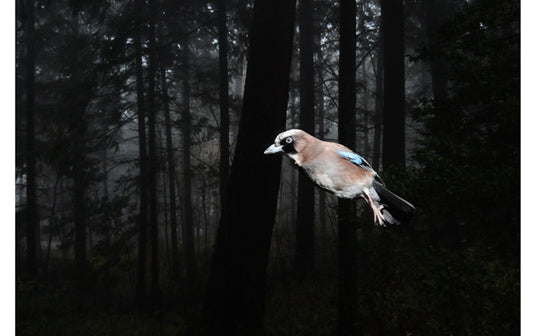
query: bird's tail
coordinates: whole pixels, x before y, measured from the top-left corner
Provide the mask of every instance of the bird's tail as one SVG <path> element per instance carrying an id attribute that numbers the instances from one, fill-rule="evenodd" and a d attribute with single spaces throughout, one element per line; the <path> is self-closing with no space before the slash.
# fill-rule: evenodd
<path id="1" fill-rule="evenodd" d="M 385 221 L 390 224 L 399 224 L 402 222 L 408 221 L 413 215 L 415 211 L 415 208 L 412 204 L 386 189 L 384 185 L 376 181 L 374 183 L 374 188 L 380 199 L 380 203 L 384 205 L 383 209 L 381 211 L 384 217 Z"/>

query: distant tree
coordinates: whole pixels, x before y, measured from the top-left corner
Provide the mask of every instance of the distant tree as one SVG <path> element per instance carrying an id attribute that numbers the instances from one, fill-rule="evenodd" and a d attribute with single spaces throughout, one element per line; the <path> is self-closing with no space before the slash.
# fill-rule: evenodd
<path id="1" fill-rule="evenodd" d="M 372 163 L 374 169 L 379 170 L 380 166 L 382 135 L 383 102 L 383 43 L 381 40 L 379 43 L 378 52 L 376 56 L 375 77 L 376 78 L 375 83 L 376 90 L 375 95 L 375 103 L 374 126 L 373 152 Z"/>
<path id="2" fill-rule="evenodd" d="M 136 302 L 141 307 L 145 304 L 146 290 L 146 255 L 148 216 L 148 159 L 146 141 L 146 120 L 145 113 L 146 109 L 144 93 L 144 80 L 142 62 L 143 54 L 141 44 L 142 13 L 144 13 L 144 4 L 142 0 L 135 0 L 135 9 L 133 37 L 135 52 L 136 93 L 137 105 L 137 113 L 139 144 L 139 164 L 140 168 L 139 175 L 139 206 L 138 225 L 139 229 L 138 238 L 138 245 L 136 291 Z"/>
<path id="3" fill-rule="evenodd" d="M 405 166 L 405 71 L 404 64 L 405 60 L 404 49 L 404 20 L 403 1 L 397 0 L 381 0 L 382 23 L 384 80 L 383 99 L 383 149 L 382 160 L 384 170 L 393 166 Z"/>
<path id="4" fill-rule="evenodd" d="M 338 199 L 338 251 L 339 273 L 338 300 L 338 335 L 356 335 L 360 333 L 357 327 L 358 319 L 357 264 L 356 248 L 357 236 L 355 199 Z M 340 11 L 339 80 L 339 109 L 338 126 L 339 142 L 351 149 L 355 149 L 356 145 L 355 137 L 356 121 L 356 57 L 356 2 L 349 0 L 340 0 Z"/>
<path id="5" fill-rule="evenodd" d="M 74 252 L 75 288 L 83 293 L 89 284 L 87 276 L 91 244 L 90 233 L 94 228 L 93 218 L 98 198 L 97 186 L 101 180 L 101 169 L 98 157 L 109 146 L 113 145 L 113 132 L 109 130 L 120 118 L 116 118 L 116 89 L 123 83 L 120 75 L 115 70 L 118 62 L 109 62 L 116 50 L 102 37 L 106 35 L 106 29 L 96 29 L 94 23 L 99 19 L 108 23 L 109 17 L 105 15 L 108 3 L 96 1 L 89 3 L 71 3 L 67 5 L 57 2 L 51 2 L 39 7 L 39 25 L 42 29 L 36 37 L 49 42 L 43 45 L 41 56 L 38 60 L 41 71 L 38 76 L 39 84 L 38 109 L 44 112 L 39 114 L 39 138 L 41 165 L 44 173 L 53 172 L 69 180 L 68 189 L 70 196 L 65 217 L 70 220 L 61 221 L 61 231 L 68 232 L 64 237 L 65 250 L 73 246 Z M 50 183 L 45 187 L 46 176 L 43 176 L 43 189 L 51 193 L 55 183 Z"/>
<path id="6" fill-rule="evenodd" d="M 183 237 L 185 264 L 185 276 L 186 286 L 190 291 L 194 284 L 196 275 L 196 263 L 194 233 L 193 211 L 192 200 L 192 176 L 191 159 L 192 131 L 191 98 L 191 89 L 190 78 L 191 74 L 190 63 L 190 52 L 189 37 L 185 36 L 182 41 L 183 48 L 182 52 L 183 94 L 182 92 L 183 106 L 181 122 L 183 149 L 183 188 L 182 192 L 183 230 Z"/>
<path id="7" fill-rule="evenodd" d="M 222 210 L 212 263 L 206 302 L 204 308 L 208 335 L 259 335 L 264 333 L 263 321 L 265 298 L 265 278 L 276 208 L 276 199 L 279 187 L 281 158 L 266 157 L 262 152 L 272 142 L 275 135 L 285 127 L 285 116 L 288 98 L 288 85 L 294 24 L 295 2 L 283 0 L 273 1 L 257 0 L 254 6 L 253 23 L 250 35 L 250 45 L 244 98 L 236 149 L 230 177 L 228 206 Z"/>
<path id="8" fill-rule="evenodd" d="M 429 60 L 430 71 L 432 79 L 432 86 L 433 96 L 436 103 L 440 103 L 448 97 L 448 63 L 442 52 L 442 47 L 439 40 L 438 32 L 442 27 L 443 23 L 456 11 L 459 6 L 460 0 L 429 0 L 423 2 L 423 24 L 426 31 L 428 48 L 433 52 L 432 56 Z"/>
<path id="9" fill-rule="evenodd" d="M 74 66 L 75 61 L 82 61 L 83 56 L 80 48 L 75 54 L 68 65 L 67 72 L 68 76 L 63 84 L 70 87 L 64 91 L 77 90 L 82 94 L 74 95 L 72 91 L 72 98 L 64 103 L 70 111 L 67 127 L 70 133 L 71 146 L 67 149 L 71 166 L 70 176 L 72 177 L 73 187 L 72 193 L 73 207 L 72 212 L 74 224 L 74 257 L 76 269 L 76 284 L 79 290 L 84 290 L 87 285 L 87 221 L 88 211 L 87 201 L 89 182 L 91 178 L 90 167 L 91 167 L 88 155 L 89 150 L 87 141 L 88 131 L 87 109 L 90 102 L 94 97 L 96 89 L 96 78 L 91 77 L 89 70 Z M 76 8 L 73 8 L 70 41 L 79 46 L 90 38 L 90 34 L 81 34 L 80 17 L 76 15 Z"/>
<path id="10" fill-rule="evenodd" d="M 428 0 L 423 3 L 423 23 L 427 37 L 427 50 L 431 55 L 428 60 L 431 77 L 431 85 L 433 96 L 433 104 L 440 113 L 446 113 L 450 107 L 447 101 L 448 95 L 449 68 L 450 61 L 446 58 L 442 43 L 445 41 L 439 36 L 439 30 L 443 29 L 443 25 L 458 8 L 458 1 L 454 0 Z M 445 217 L 446 223 L 443 233 L 455 247 L 458 247 L 460 242 L 459 221 L 457 217 L 457 204 L 450 204 L 449 210 Z"/>
<path id="11" fill-rule="evenodd" d="M 166 70 L 162 63 L 159 63 L 160 71 L 162 95 L 164 115 L 166 150 L 166 157 L 168 169 L 169 206 L 171 235 L 171 258 L 170 273 L 172 281 L 178 282 L 179 278 L 179 255 L 178 250 L 176 204 L 177 206 L 176 183 L 176 171 L 175 156 L 172 135 L 172 129 L 173 121 L 170 115 L 170 105 L 168 93 L 168 87 L 167 83 Z"/>
<path id="12" fill-rule="evenodd" d="M 313 136 L 315 127 L 314 116 L 314 72 L 313 49 L 314 40 L 313 31 L 313 0 L 303 0 L 299 2 L 300 36 L 300 52 L 299 56 L 300 64 L 300 75 L 299 79 L 300 91 L 300 128 Z M 311 272 L 313 267 L 314 249 L 314 184 L 306 177 L 304 172 L 300 170 L 298 181 L 298 191 L 296 231 L 295 268 L 299 276 L 303 276 Z"/>

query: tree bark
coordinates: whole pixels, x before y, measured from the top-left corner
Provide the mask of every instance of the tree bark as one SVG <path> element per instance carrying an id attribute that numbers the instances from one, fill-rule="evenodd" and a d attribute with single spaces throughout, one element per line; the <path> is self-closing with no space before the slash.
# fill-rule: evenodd
<path id="1" fill-rule="evenodd" d="M 134 25 L 135 68 L 136 74 L 137 110 L 139 143 L 139 161 L 140 165 L 139 180 L 139 212 L 138 223 L 139 227 L 138 242 L 137 276 L 136 283 L 136 303 L 140 309 L 145 305 L 146 293 L 146 251 L 148 218 L 148 192 L 147 188 L 148 174 L 148 160 L 146 144 L 145 110 L 144 89 L 144 79 L 142 65 L 141 32 L 141 13 L 144 13 L 144 2 L 141 0 L 135 0 L 136 10 L 136 15 Z"/>
<path id="2" fill-rule="evenodd" d="M 85 291 L 87 284 L 87 207 L 86 190 L 88 186 L 89 173 L 87 167 L 87 119 L 85 113 L 88 104 L 91 98 L 90 93 L 91 85 L 81 68 L 74 68 L 69 79 L 69 84 L 73 87 L 77 87 L 81 94 L 74 99 L 69 107 L 72 111 L 69 121 L 69 125 L 72 145 L 70 155 L 72 169 L 71 173 L 73 186 L 72 187 L 73 211 L 74 233 L 74 264 L 76 272 L 75 289 L 78 291 L 76 299 L 83 304 Z M 75 18 L 71 25 L 75 34 L 78 34 L 80 26 L 79 18 Z"/>
<path id="3" fill-rule="evenodd" d="M 219 94 L 220 116 L 220 159 L 219 163 L 220 181 L 219 194 L 220 192 L 220 203 L 222 209 L 227 205 L 227 187 L 229 179 L 229 104 L 228 71 L 227 52 L 228 54 L 227 37 L 226 10 L 226 0 L 218 0 L 217 5 L 217 20 L 218 32 L 219 54 Z"/>
<path id="4" fill-rule="evenodd" d="M 311 135 L 314 135 L 314 76 L 313 53 L 313 5 L 312 0 L 299 0 L 300 27 L 300 128 L 304 130 Z M 314 186 L 310 179 L 306 177 L 304 172 L 300 170 L 298 181 L 297 213 L 296 230 L 295 269 L 300 278 L 311 272 L 313 267 L 314 249 Z"/>
<path id="5" fill-rule="evenodd" d="M 319 209 L 319 218 L 318 222 L 320 223 L 320 231 L 321 241 L 324 242 L 326 235 L 326 192 L 320 188 L 319 193 L 319 201 L 318 205 Z M 324 139 L 325 135 L 324 120 L 324 98 L 322 88 L 319 91 L 319 113 L 318 111 L 319 126 L 318 135 L 319 139 Z"/>
<path id="6" fill-rule="evenodd" d="M 160 64 L 161 81 L 165 123 L 166 149 L 168 169 L 169 204 L 171 237 L 171 264 L 170 268 L 171 272 L 171 280 L 175 283 L 179 283 L 179 259 L 177 233 L 177 229 L 176 204 L 177 200 L 176 195 L 176 179 L 175 158 L 172 137 L 172 123 L 170 113 L 168 90 L 166 79 L 166 73 L 164 67 Z"/>
<path id="7" fill-rule="evenodd" d="M 377 64 L 375 74 L 376 90 L 375 103 L 374 126 L 373 153 L 372 165 L 375 170 L 379 172 L 381 154 L 382 132 L 383 99 L 383 43 L 382 40 L 379 44 L 379 47 L 377 57 Z"/>
<path id="8" fill-rule="evenodd" d="M 358 318 L 357 262 L 356 251 L 356 241 L 357 241 L 355 200 L 347 199 L 339 199 L 338 230 L 338 260 L 339 264 L 338 311 L 338 335 L 357 335 L 361 332 L 357 329 Z M 351 0 L 340 0 L 340 37 L 339 80 L 339 121 L 338 126 L 339 142 L 354 150 L 356 145 L 355 138 L 356 116 L 355 114 L 356 98 L 355 77 L 356 73 L 355 51 L 356 35 L 356 2 Z"/>
<path id="9" fill-rule="evenodd" d="M 386 169 L 392 166 L 405 166 L 405 80 L 404 57 L 404 30 L 403 1 L 381 0 L 383 45 L 384 51 L 384 94 L 383 117 L 383 153 L 382 158 L 383 168 Z"/>
<path id="10" fill-rule="evenodd" d="M 155 126 L 156 114 L 155 91 L 156 51 L 155 20 L 155 5 L 154 0 L 149 1 L 149 27 L 148 31 L 149 45 L 148 88 L 148 137 L 149 161 L 149 210 L 151 253 L 151 295 L 153 308 L 158 308 L 160 301 L 159 274 L 159 246 L 157 200 L 157 179 L 158 157 L 156 146 L 156 130 Z"/>
<path id="11" fill-rule="evenodd" d="M 250 35 L 250 45 L 244 98 L 236 149 L 230 177 L 228 206 L 222 210 L 215 247 L 205 309 L 205 316 L 208 335 L 264 335 L 263 321 L 264 315 L 266 269 L 276 210 L 276 200 L 279 187 L 281 157 L 271 157 L 263 154 L 266 147 L 273 142 L 275 135 L 285 127 L 294 22 L 295 1 L 279 0 L 273 1 L 257 0 L 254 6 L 253 23 Z"/>
<path id="12" fill-rule="evenodd" d="M 27 20 L 26 25 L 26 91 L 27 98 L 26 111 L 26 180 L 27 212 L 26 232 L 27 238 L 27 271 L 30 277 L 36 276 L 37 252 L 37 246 L 41 244 L 37 240 L 37 232 L 39 223 L 38 214 L 38 207 L 36 195 L 35 140 L 35 61 L 35 37 L 34 26 L 35 22 L 34 13 L 34 0 L 27 0 L 26 3 Z"/>
<path id="13" fill-rule="evenodd" d="M 318 132 L 318 139 L 324 139 L 326 135 L 325 124 L 325 113 L 324 90 L 323 85 L 325 85 L 322 81 L 319 85 L 318 94 L 318 121 L 319 125 Z M 318 206 L 319 210 L 319 215 L 320 231 L 321 241 L 325 243 L 326 233 L 326 192 L 320 188 L 319 193 L 319 202 Z M 322 34 L 316 34 L 318 49 L 317 48 L 318 59 L 322 60 L 321 43 L 320 39 Z M 319 78 L 323 77 L 319 74 Z"/>

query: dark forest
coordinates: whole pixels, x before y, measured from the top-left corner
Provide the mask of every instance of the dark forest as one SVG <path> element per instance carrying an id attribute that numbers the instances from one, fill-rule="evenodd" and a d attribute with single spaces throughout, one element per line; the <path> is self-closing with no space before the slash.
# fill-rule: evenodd
<path id="1" fill-rule="evenodd" d="M 16 335 L 520 335 L 520 0 L 211 0 L 82 0 L 17 0 L 15 37 L 16 289 Z M 388 187 L 417 207 L 413 217 L 399 225 L 375 226 L 372 211 L 363 198 L 341 199 L 317 187 L 287 156 L 263 154 L 279 133 L 296 127 L 319 139 L 341 143 L 368 160 Z"/>

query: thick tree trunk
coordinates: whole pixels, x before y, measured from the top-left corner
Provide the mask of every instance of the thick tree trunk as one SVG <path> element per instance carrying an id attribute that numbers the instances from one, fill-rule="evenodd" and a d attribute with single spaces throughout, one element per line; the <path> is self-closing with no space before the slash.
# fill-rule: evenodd
<path id="1" fill-rule="evenodd" d="M 379 46 L 377 58 L 377 64 L 375 74 L 376 90 L 375 103 L 374 126 L 373 154 L 372 165 L 375 170 L 379 172 L 381 154 L 382 132 L 383 99 L 383 42 L 381 41 Z"/>
<path id="2" fill-rule="evenodd" d="M 175 283 L 179 283 L 179 256 L 178 251 L 176 206 L 177 202 L 176 193 L 176 179 L 175 158 L 172 137 L 172 121 L 170 117 L 170 112 L 168 90 L 166 80 L 166 75 L 164 67 L 160 64 L 161 81 L 165 123 L 166 151 L 167 156 L 168 172 L 169 202 L 170 219 L 171 241 L 171 267 L 170 265 L 171 280 Z"/>
<path id="3" fill-rule="evenodd" d="M 405 80 L 404 57 L 404 32 L 403 1 L 381 0 L 382 24 L 383 43 L 384 53 L 384 95 L 383 118 L 383 151 L 382 160 L 384 169 L 394 166 L 405 166 Z"/>
<path id="4" fill-rule="evenodd" d="M 326 135 L 325 124 L 325 107 L 323 82 L 320 82 L 318 90 L 318 139 L 324 139 Z M 320 188 L 319 193 L 319 205 L 318 203 L 319 212 L 320 234 L 322 242 L 325 242 L 326 236 L 326 192 Z M 320 39 L 322 34 L 316 34 L 318 48 L 317 49 L 318 59 L 321 60 L 322 58 L 321 45 Z M 319 78 L 323 78 L 322 77 L 319 71 Z"/>
<path id="5" fill-rule="evenodd" d="M 314 100 L 315 96 L 313 60 L 313 5 L 312 0 L 299 0 L 300 24 L 300 128 L 304 130 L 311 135 L 315 135 L 315 115 Z M 303 171 L 300 170 L 298 180 L 298 197 L 296 221 L 296 248 L 294 261 L 294 265 L 299 277 L 302 277 L 309 273 L 313 270 L 314 246 L 315 208 L 315 200 L 314 185 L 307 177 Z"/>
<path id="6" fill-rule="evenodd" d="M 309 134 L 314 135 L 314 80 L 313 57 L 313 5 L 312 0 L 299 0 L 300 28 L 300 128 L 304 130 Z M 312 271 L 314 255 L 314 184 L 306 177 L 304 172 L 300 170 L 298 182 L 297 214 L 296 229 L 295 269 L 300 278 Z"/>
<path id="7" fill-rule="evenodd" d="M 34 0 L 27 0 L 26 3 L 26 36 L 26 97 L 27 101 L 26 108 L 26 180 L 27 212 L 26 232 L 27 240 L 27 271 L 30 277 L 36 276 L 37 250 L 38 243 L 37 241 L 37 232 L 39 223 L 38 214 L 38 208 L 36 195 L 35 148 L 35 130 L 34 126 L 35 104 L 35 57 L 34 26 L 35 22 L 34 15 Z"/>
<path id="8" fill-rule="evenodd" d="M 289 180 L 288 191 L 290 196 L 288 201 L 289 211 L 288 211 L 291 228 L 297 220 L 297 185 L 299 177 L 299 172 L 295 169 L 289 169 Z M 288 116 L 289 118 L 286 122 L 287 126 L 292 129 L 297 127 L 297 121 L 298 112 L 296 107 L 297 87 L 296 85 L 290 85 L 289 100 L 290 104 L 290 108 Z M 291 84 L 295 81 L 298 74 L 298 66 L 296 66 L 298 62 L 297 53 L 293 53 L 291 62 L 293 65 L 291 69 L 290 78 L 289 80 Z"/>
<path id="9" fill-rule="evenodd" d="M 158 153 L 156 147 L 156 130 L 155 126 L 156 118 L 155 87 L 156 55 L 155 16 L 155 5 L 154 0 L 149 1 L 149 20 L 150 22 L 148 31 L 149 43 L 148 90 L 148 146 L 150 159 L 149 160 L 149 210 L 151 253 L 151 295 L 153 308 L 158 308 L 160 301 L 159 274 L 159 246 L 157 200 L 157 181 Z"/>
<path id="10" fill-rule="evenodd" d="M 227 52 L 228 54 L 227 39 L 226 10 L 226 0 L 218 0 L 217 5 L 217 20 L 218 32 L 219 54 L 219 94 L 220 116 L 220 159 L 219 163 L 220 179 L 220 185 L 219 189 L 221 209 L 225 207 L 227 203 L 227 187 L 229 179 L 229 102 L 228 75 Z"/>
<path id="11" fill-rule="evenodd" d="M 215 247 L 205 309 L 208 335 L 263 335 L 266 270 L 276 209 L 276 199 L 279 187 L 281 157 L 272 157 L 262 154 L 266 147 L 272 143 L 276 134 L 284 129 L 288 95 L 295 6 L 295 1 L 279 0 L 274 1 L 259 0 L 255 1 L 244 98 L 236 149 L 230 177 L 228 206 L 222 210 Z M 251 184 L 257 192 L 250 192 Z"/>
<path id="12" fill-rule="evenodd" d="M 326 234 L 326 192 L 320 189 L 319 192 L 319 204 L 318 202 L 319 214 L 320 232 L 321 240 L 324 241 Z M 325 135 L 324 120 L 324 98 L 322 89 L 321 87 L 319 97 L 319 103 L 318 108 L 319 106 L 318 119 L 319 124 L 318 137 L 320 139 L 324 139 Z"/>
<path id="13" fill-rule="evenodd" d="M 356 246 L 356 215 L 355 200 L 339 199 L 338 230 L 338 242 L 339 282 L 338 293 L 339 297 L 338 306 L 338 335 L 357 335 L 361 332 L 357 329 L 358 315 L 357 267 Z M 355 53 L 356 33 L 356 5 L 354 0 L 340 0 L 340 48 L 339 71 L 339 142 L 354 150 L 356 145 L 355 138 L 356 117 L 355 113 L 356 99 L 355 77 L 356 71 Z"/>
<path id="14" fill-rule="evenodd" d="M 148 174 L 148 161 L 146 145 L 144 86 L 144 79 L 142 65 L 141 32 L 141 16 L 144 11 L 144 2 L 141 0 L 136 0 L 136 11 L 137 15 L 135 19 L 134 28 L 135 65 L 136 77 L 137 111 L 139 143 L 139 159 L 140 165 L 139 188 L 140 198 L 138 223 L 139 227 L 138 242 L 138 249 L 136 289 L 136 302 L 139 307 L 143 307 L 145 303 L 146 293 L 146 250 L 147 238 L 148 216 L 148 192 L 147 188 Z"/>

